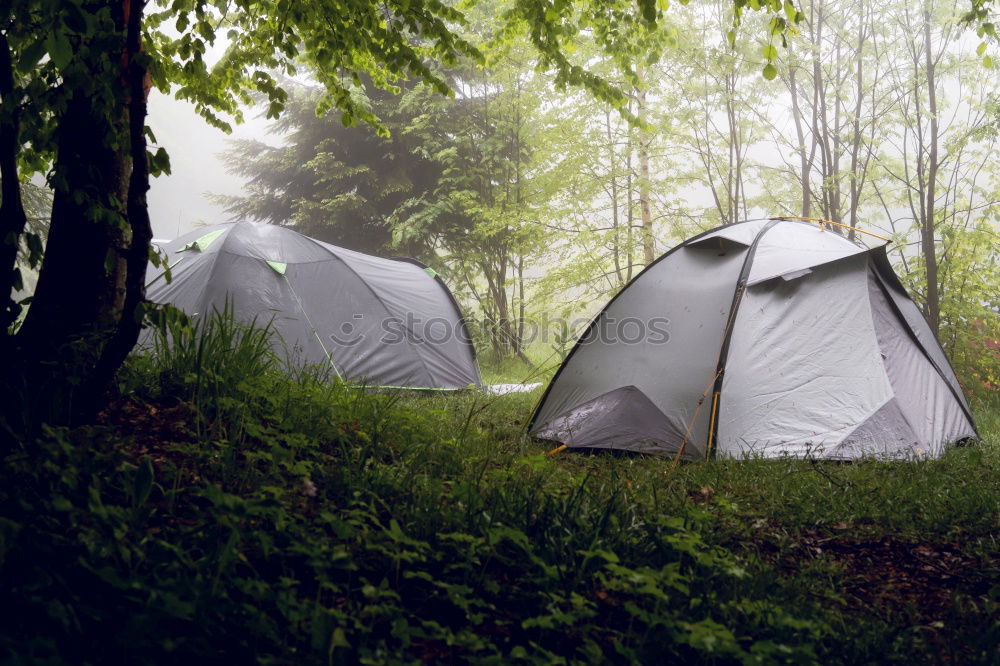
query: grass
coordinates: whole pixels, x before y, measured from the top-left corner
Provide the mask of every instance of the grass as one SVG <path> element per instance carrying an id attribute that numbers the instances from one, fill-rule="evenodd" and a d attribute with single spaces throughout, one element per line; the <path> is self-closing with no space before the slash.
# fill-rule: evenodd
<path id="1" fill-rule="evenodd" d="M 545 383 L 553 376 L 561 361 L 560 353 L 548 345 L 541 343 L 535 343 L 523 351 L 530 364 L 516 357 L 511 357 L 499 359 L 489 352 L 480 355 L 479 362 L 482 379 L 484 384 L 520 384 Z"/>
<path id="2" fill-rule="evenodd" d="M 360 392 L 304 370 L 287 376 L 267 350 L 266 333 L 247 331 L 220 316 L 198 334 L 180 334 L 156 355 L 133 358 L 120 378 L 121 394 L 95 427 L 55 431 L 6 455 L 0 477 L 0 656 L 5 663 L 403 663 L 426 662 L 529 663 L 681 662 L 686 663 L 997 663 L 1000 640 L 997 527 L 1000 523 L 1000 430 L 996 409 L 981 411 L 983 441 L 932 461 L 838 464 L 791 460 L 705 461 L 672 468 L 669 460 L 635 456 L 561 454 L 547 458 L 548 446 L 524 435 L 524 423 L 540 392 L 502 396 Z M 523 368 L 509 364 L 491 376 L 520 382 Z"/>

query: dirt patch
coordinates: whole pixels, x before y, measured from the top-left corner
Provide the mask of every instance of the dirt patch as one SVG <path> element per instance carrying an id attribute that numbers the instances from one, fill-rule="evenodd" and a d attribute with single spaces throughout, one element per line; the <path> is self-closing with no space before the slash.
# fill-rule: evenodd
<path id="1" fill-rule="evenodd" d="M 155 464 L 170 459 L 175 463 L 181 463 L 184 457 L 181 452 L 167 445 L 171 443 L 190 442 L 196 439 L 194 431 L 197 416 L 193 406 L 185 402 L 175 401 L 167 403 L 146 401 L 136 397 L 126 397 L 111 403 L 98 417 L 99 424 L 117 428 L 124 436 L 125 448 L 130 457 L 138 459 L 147 454 Z"/>
<path id="2" fill-rule="evenodd" d="M 775 563 L 781 571 L 794 575 L 805 563 L 818 560 L 829 564 L 839 571 L 840 592 L 849 610 L 875 612 L 885 617 L 907 617 L 924 625 L 944 620 L 953 614 L 956 595 L 968 597 L 985 597 L 1000 580 L 1000 559 L 971 553 L 957 542 L 911 542 L 888 536 L 872 538 L 806 533 L 799 536 L 794 546 L 778 556 Z"/>

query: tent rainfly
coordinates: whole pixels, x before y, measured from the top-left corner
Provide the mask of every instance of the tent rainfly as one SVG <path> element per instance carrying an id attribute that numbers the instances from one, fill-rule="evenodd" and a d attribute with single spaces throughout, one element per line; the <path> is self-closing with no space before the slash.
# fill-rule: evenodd
<path id="1" fill-rule="evenodd" d="M 687 240 L 652 263 L 605 306 L 558 369 L 528 424 L 530 434 L 575 448 L 601 448 L 700 457 L 808 457 L 849 460 L 864 457 L 896 458 L 940 456 L 948 444 L 977 435 L 973 419 L 956 377 L 932 331 L 890 267 L 884 246 L 868 249 L 818 225 L 799 220 L 771 218 L 719 227 Z"/>
<path id="2" fill-rule="evenodd" d="M 290 362 L 330 364 L 340 377 L 353 383 L 387 388 L 458 389 L 481 385 L 474 349 L 456 300 L 433 270 L 413 260 L 379 258 L 327 244 L 276 225 L 241 222 L 204 228 L 158 245 L 167 253 L 172 275 L 170 284 L 162 279 L 162 269 L 150 269 L 146 296 L 153 302 L 173 305 L 193 317 L 226 308 L 228 302 L 238 320 L 269 323 L 280 338 L 278 351 Z"/>

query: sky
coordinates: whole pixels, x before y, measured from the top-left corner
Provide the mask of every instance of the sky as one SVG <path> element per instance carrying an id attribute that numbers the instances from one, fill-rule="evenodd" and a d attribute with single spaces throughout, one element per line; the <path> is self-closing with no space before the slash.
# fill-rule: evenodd
<path id="1" fill-rule="evenodd" d="M 227 141 L 234 137 L 267 139 L 267 122 L 248 113 L 244 125 L 234 126 L 233 134 L 229 135 L 211 126 L 195 113 L 192 105 L 154 90 L 150 94 L 148 123 L 157 140 L 157 144 L 165 148 L 170 157 L 171 174 L 152 179 L 148 199 L 152 225 L 155 238 L 172 239 L 200 226 L 228 221 L 228 217 L 223 208 L 210 202 L 207 193 L 234 195 L 243 193 L 242 180 L 226 172 L 219 154 L 227 148 Z"/>

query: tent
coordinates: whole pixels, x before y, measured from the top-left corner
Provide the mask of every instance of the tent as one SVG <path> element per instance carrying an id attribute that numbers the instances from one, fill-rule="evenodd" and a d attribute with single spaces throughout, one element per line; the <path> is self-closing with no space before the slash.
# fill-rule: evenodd
<path id="1" fill-rule="evenodd" d="M 158 246 L 167 253 L 173 279 L 168 284 L 162 277 L 162 269 L 150 269 L 146 296 L 153 302 L 174 305 L 192 317 L 224 309 L 228 302 L 239 320 L 269 323 L 280 338 L 279 352 L 289 361 L 303 363 L 327 363 L 345 380 L 368 386 L 433 389 L 459 389 L 481 384 L 474 348 L 455 299 L 437 273 L 414 260 L 379 258 L 327 244 L 276 225 L 242 222 L 202 228 Z"/>
<path id="2" fill-rule="evenodd" d="M 601 310 L 559 368 L 528 424 L 530 434 L 575 448 L 601 448 L 702 457 L 806 457 L 840 459 L 940 456 L 947 444 L 977 436 L 972 416 L 952 368 L 926 322 L 892 270 L 883 245 L 870 250 L 819 224 L 787 218 L 747 221 L 710 230 L 678 245 L 646 268 Z"/>

